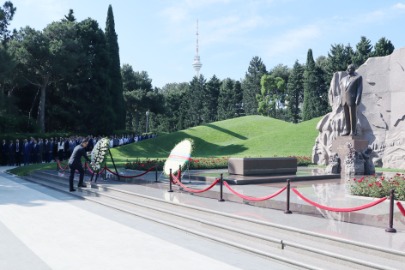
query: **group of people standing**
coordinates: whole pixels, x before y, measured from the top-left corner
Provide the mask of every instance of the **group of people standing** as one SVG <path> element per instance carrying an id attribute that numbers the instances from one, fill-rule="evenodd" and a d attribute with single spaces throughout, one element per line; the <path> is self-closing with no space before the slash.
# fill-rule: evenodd
<path id="1" fill-rule="evenodd" d="M 40 138 L 36 139 L 32 137 L 29 139 L 18 140 L 18 139 L 6 141 L 5 139 L 2 140 L 0 158 L 1 165 L 16 166 L 40 163 L 48 163 L 57 159 L 63 160 L 69 157 L 71 152 L 77 144 L 80 138 L 49 138 L 44 139 Z"/>
<path id="2" fill-rule="evenodd" d="M 0 166 L 18 166 L 39 163 L 49 163 L 57 160 L 61 161 L 69 159 L 75 147 L 81 143 L 85 137 L 79 136 L 71 136 L 71 137 L 38 138 L 37 139 L 32 137 L 28 139 L 2 140 L 0 156 Z M 111 148 L 131 143 L 135 143 L 139 141 L 157 137 L 154 134 L 141 136 L 141 135 L 130 134 L 119 136 L 115 135 L 110 137 L 110 146 Z M 94 146 L 101 137 L 87 136 L 88 142 L 86 149 L 87 152 L 92 150 Z"/>

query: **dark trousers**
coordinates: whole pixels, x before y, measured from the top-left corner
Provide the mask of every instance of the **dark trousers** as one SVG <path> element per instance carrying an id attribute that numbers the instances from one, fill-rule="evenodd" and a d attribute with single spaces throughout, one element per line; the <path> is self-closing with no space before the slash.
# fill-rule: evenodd
<path id="1" fill-rule="evenodd" d="M 344 107 L 345 121 L 346 129 L 347 133 L 355 135 L 357 134 L 356 128 L 357 120 L 357 108 L 355 105 L 349 106 L 346 104 L 342 107 Z"/>
<path id="2" fill-rule="evenodd" d="M 81 163 L 72 163 L 74 164 L 69 164 L 70 171 L 69 184 L 70 189 L 74 189 L 74 187 L 73 183 L 75 171 L 78 170 L 80 175 L 79 180 L 78 186 L 80 186 L 83 184 L 84 174 L 84 170 Z"/>

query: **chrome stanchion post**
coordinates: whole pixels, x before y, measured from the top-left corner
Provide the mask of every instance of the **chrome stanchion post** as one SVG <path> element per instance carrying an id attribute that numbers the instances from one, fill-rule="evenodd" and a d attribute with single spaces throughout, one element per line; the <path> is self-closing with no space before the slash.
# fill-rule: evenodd
<path id="1" fill-rule="evenodd" d="M 224 202 L 225 200 L 223 198 L 223 175 L 221 172 L 220 181 L 220 199 L 217 201 L 221 202 Z"/>
<path id="2" fill-rule="evenodd" d="M 394 207 L 395 191 L 393 188 L 390 193 L 390 206 L 389 223 L 389 228 L 385 229 L 386 232 L 392 233 L 396 233 L 396 229 L 392 227 L 394 226 L 393 225 Z"/>
<path id="3" fill-rule="evenodd" d="M 290 179 L 287 179 L 287 192 L 286 205 L 286 209 L 284 213 L 286 214 L 290 214 L 293 212 L 291 211 L 290 210 Z"/>

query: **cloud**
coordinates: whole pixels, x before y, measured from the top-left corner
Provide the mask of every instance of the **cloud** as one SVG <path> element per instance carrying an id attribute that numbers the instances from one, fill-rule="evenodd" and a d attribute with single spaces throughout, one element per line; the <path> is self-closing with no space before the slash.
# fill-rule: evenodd
<path id="1" fill-rule="evenodd" d="M 405 10 L 405 4 L 403 3 L 398 3 L 394 5 L 393 4 L 393 8 L 399 10 Z"/>

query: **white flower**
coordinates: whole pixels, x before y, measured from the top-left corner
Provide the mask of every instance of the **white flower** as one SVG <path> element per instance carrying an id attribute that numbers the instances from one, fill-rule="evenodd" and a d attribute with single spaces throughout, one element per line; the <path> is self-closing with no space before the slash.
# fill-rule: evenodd
<path id="1" fill-rule="evenodd" d="M 99 171 L 101 167 L 101 165 L 105 158 L 109 145 L 109 139 L 107 138 L 102 138 L 102 139 L 98 141 L 94 147 L 92 152 L 91 155 L 91 166 L 95 171 Z"/>

